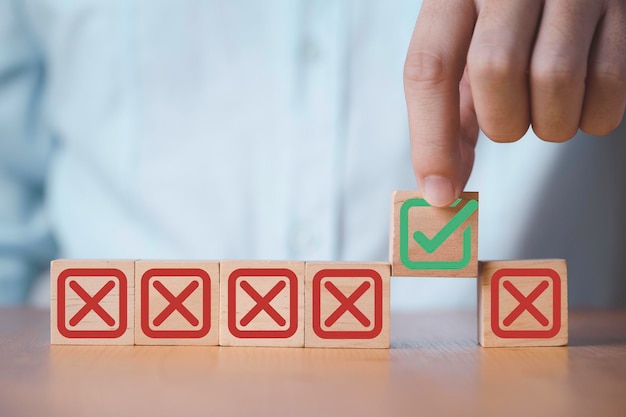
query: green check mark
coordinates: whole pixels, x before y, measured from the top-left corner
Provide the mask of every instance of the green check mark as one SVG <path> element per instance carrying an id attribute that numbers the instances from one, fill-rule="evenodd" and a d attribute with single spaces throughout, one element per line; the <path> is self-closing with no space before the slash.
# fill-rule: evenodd
<path id="1" fill-rule="evenodd" d="M 400 209 L 400 260 L 405 267 L 412 270 L 460 270 L 466 267 L 470 262 L 472 249 L 471 243 L 472 237 L 472 226 L 468 225 L 462 233 L 462 253 L 460 259 L 431 260 L 425 259 L 412 259 L 409 252 L 409 241 L 410 237 L 409 228 L 409 210 L 413 207 L 427 207 L 431 206 L 422 198 L 412 198 L 404 202 Z M 478 210 L 478 200 L 471 199 L 440 229 L 431 240 L 421 231 L 416 231 L 412 234 L 413 240 L 429 254 L 433 253 Z M 455 207 L 462 199 L 457 199 L 450 207 Z"/>
<path id="2" fill-rule="evenodd" d="M 445 226 L 430 240 L 422 231 L 416 231 L 413 235 L 414 240 L 428 253 L 432 253 L 444 243 L 452 234 L 456 230 L 478 209 L 478 202 L 475 200 L 470 200 L 465 206 L 461 208 Z"/>

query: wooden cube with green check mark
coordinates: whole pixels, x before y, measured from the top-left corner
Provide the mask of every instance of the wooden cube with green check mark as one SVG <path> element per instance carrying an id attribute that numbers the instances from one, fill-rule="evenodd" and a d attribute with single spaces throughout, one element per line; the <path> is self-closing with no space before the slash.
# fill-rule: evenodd
<path id="1" fill-rule="evenodd" d="M 390 239 L 390 260 L 393 276 L 438 277 L 477 277 L 478 271 L 477 251 L 478 221 L 478 192 L 466 192 L 449 207 L 441 208 L 431 207 L 422 197 L 418 191 L 395 191 L 392 200 L 392 221 Z"/>

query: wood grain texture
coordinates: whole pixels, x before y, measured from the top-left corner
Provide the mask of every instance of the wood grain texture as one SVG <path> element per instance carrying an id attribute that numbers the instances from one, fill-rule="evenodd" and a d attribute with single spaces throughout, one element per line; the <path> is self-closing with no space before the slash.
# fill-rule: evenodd
<path id="1" fill-rule="evenodd" d="M 49 345 L 49 312 L 26 309 L 0 309 L 0 416 L 127 416 L 148 415 L 156 417 L 215 415 L 220 416 L 373 416 L 486 416 L 623 417 L 626 401 L 626 311 L 575 311 L 570 314 L 570 343 L 568 347 L 484 349 L 477 345 L 475 312 L 405 313 L 391 312 L 391 349 L 328 349 L 230 348 L 206 346 L 85 346 Z"/>
<path id="2" fill-rule="evenodd" d="M 389 348 L 389 296 L 390 265 L 386 263 L 324 262 L 307 262 L 305 282 L 305 347 L 379 348 Z"/>
<path id="3" fill-rule="evenodd" d="M 219 337 L 219 262 L 203 261 L 153 261 L 144 260 L 135 262 L 135 344 L 142 345 L 218 345 Z"/>
<path id="4" fill-rule="evenodd" d="M 134 260 L 61 260 L 52 261 L 50 274 L 51 284 L 51 324 L 50 328 L 52 344 L 90 344 L 113 345 L 132 345 L 134 341 Z"/>
<path id="5" fill-rule="evenodd" d="M 568 319 L 567 276 L 566 261 L 558 259 L 525 260 L 480 262 L 480 277 L 478 281 L 478 335 L 480 344 L 486 347 L 546 346 L 559 346 L 566 345 L 568 341 Z"/>
<path id="6" fill-rule="evenodd" d="M 304 262 L 296 261 L 220 261 L 220 346 L 257 346 L 304 347 Z"/>
<path id="7" fill-rule="evenodd" d="M 427 206 L 419 191 L 395 191 L 392 198 L 390 237 L 390 262 L 392 266 L 392 276 L 437 277 L 477 277 L 478 241 L 478 192 L 466 192 L 461 194 L 460 200 L 450 207 L 438 208 Z M 452 228 L 456 221 L 460 223 Z"/>

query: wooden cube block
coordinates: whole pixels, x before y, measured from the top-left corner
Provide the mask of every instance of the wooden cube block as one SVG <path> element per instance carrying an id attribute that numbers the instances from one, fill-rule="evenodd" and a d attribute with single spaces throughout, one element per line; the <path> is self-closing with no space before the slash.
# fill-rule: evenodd
<path id="1" fill-rule="evenodd" d="M 392 198 L 392 215 L 390 239 L 391 276 L 440 277 L 477 277 L 478 221 L 478 192 L 466 192 L 449 207 L 437 208 L 431 206 L 423 199 L 418 191 L 395 191 Z"/>
<path id="2" fill-rule="evenodd" d="M 480 344 L 485 347 L 540 346 L 557 346 L 566 345 L 568 341 L 567 272 L 565 260 L 556 259 L 552 260 L 525 260 L 480 262 L 480 277 L 478 281 L 478 335 Z"/>
<path id="3" fill-rule="evenodd" d="M 269 346 L 304 347 L 304 262 L 290 261 L 221 261 L 220 266 L 220 346 Z"/>
<path id="4" fill-rule="evenodd" d="M 219 262 L 199 261 L 155 261 L 144 260 L 135 262 L 135 345 L 218 345 L 219 301 Z"/>
<path id="5" fill-rule="evenodd" d="M 305 347 L 378 348 L 389 348 L 390 265 L 386 263 L 353 263 L 307 262 L 305 282 Z"/>
<path id="6" fill-rule="evenodd" d="M 51 264 L 51 344 L 127 345 L 133 345 L 134 339 L 134 260 L 54 260 Z"/>

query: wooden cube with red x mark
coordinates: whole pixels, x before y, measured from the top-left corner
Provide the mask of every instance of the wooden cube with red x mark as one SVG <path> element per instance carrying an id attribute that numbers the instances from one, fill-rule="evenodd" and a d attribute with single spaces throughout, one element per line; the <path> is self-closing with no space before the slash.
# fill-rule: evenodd
<path id="1" fill-rule="evenodd" d="M 135 263 L 135 303 L 136 307 L 135 324 L 135 345 L 218 345 L 219 279 L 219 262 L 203 261 L 156 261 L 142 260 Z"/>
<path id="2" fill-rule="evenodd" d="M 130 345 L 134 344 L 134 260 L 56 260 L 51 263 L 51 344 Z"/>
<path id="3" fill-rule="evenodd" d="M 567 273 L 565 261 L 558 259 L 552 260 L 524 260 L 479 262 L 478 299 L 478 336 L 480 344 L 485 347 L 542 346 L 557 346 L 566 345 L 568 340 Z"/>
<path id="4" fill-rule="evenodd" d="M 311 262 L 306 263 L 305 292 L 305 347 L 383 348 L 389 348 L 389 306 L 390 264 L 383 263 Z"/>
<path id="5" fill-rule="evenodd" d="M 220 266 L 220 346 L 267 346 L 304 347 L 304 262 L 294 261 L 221 261 Z"/>

